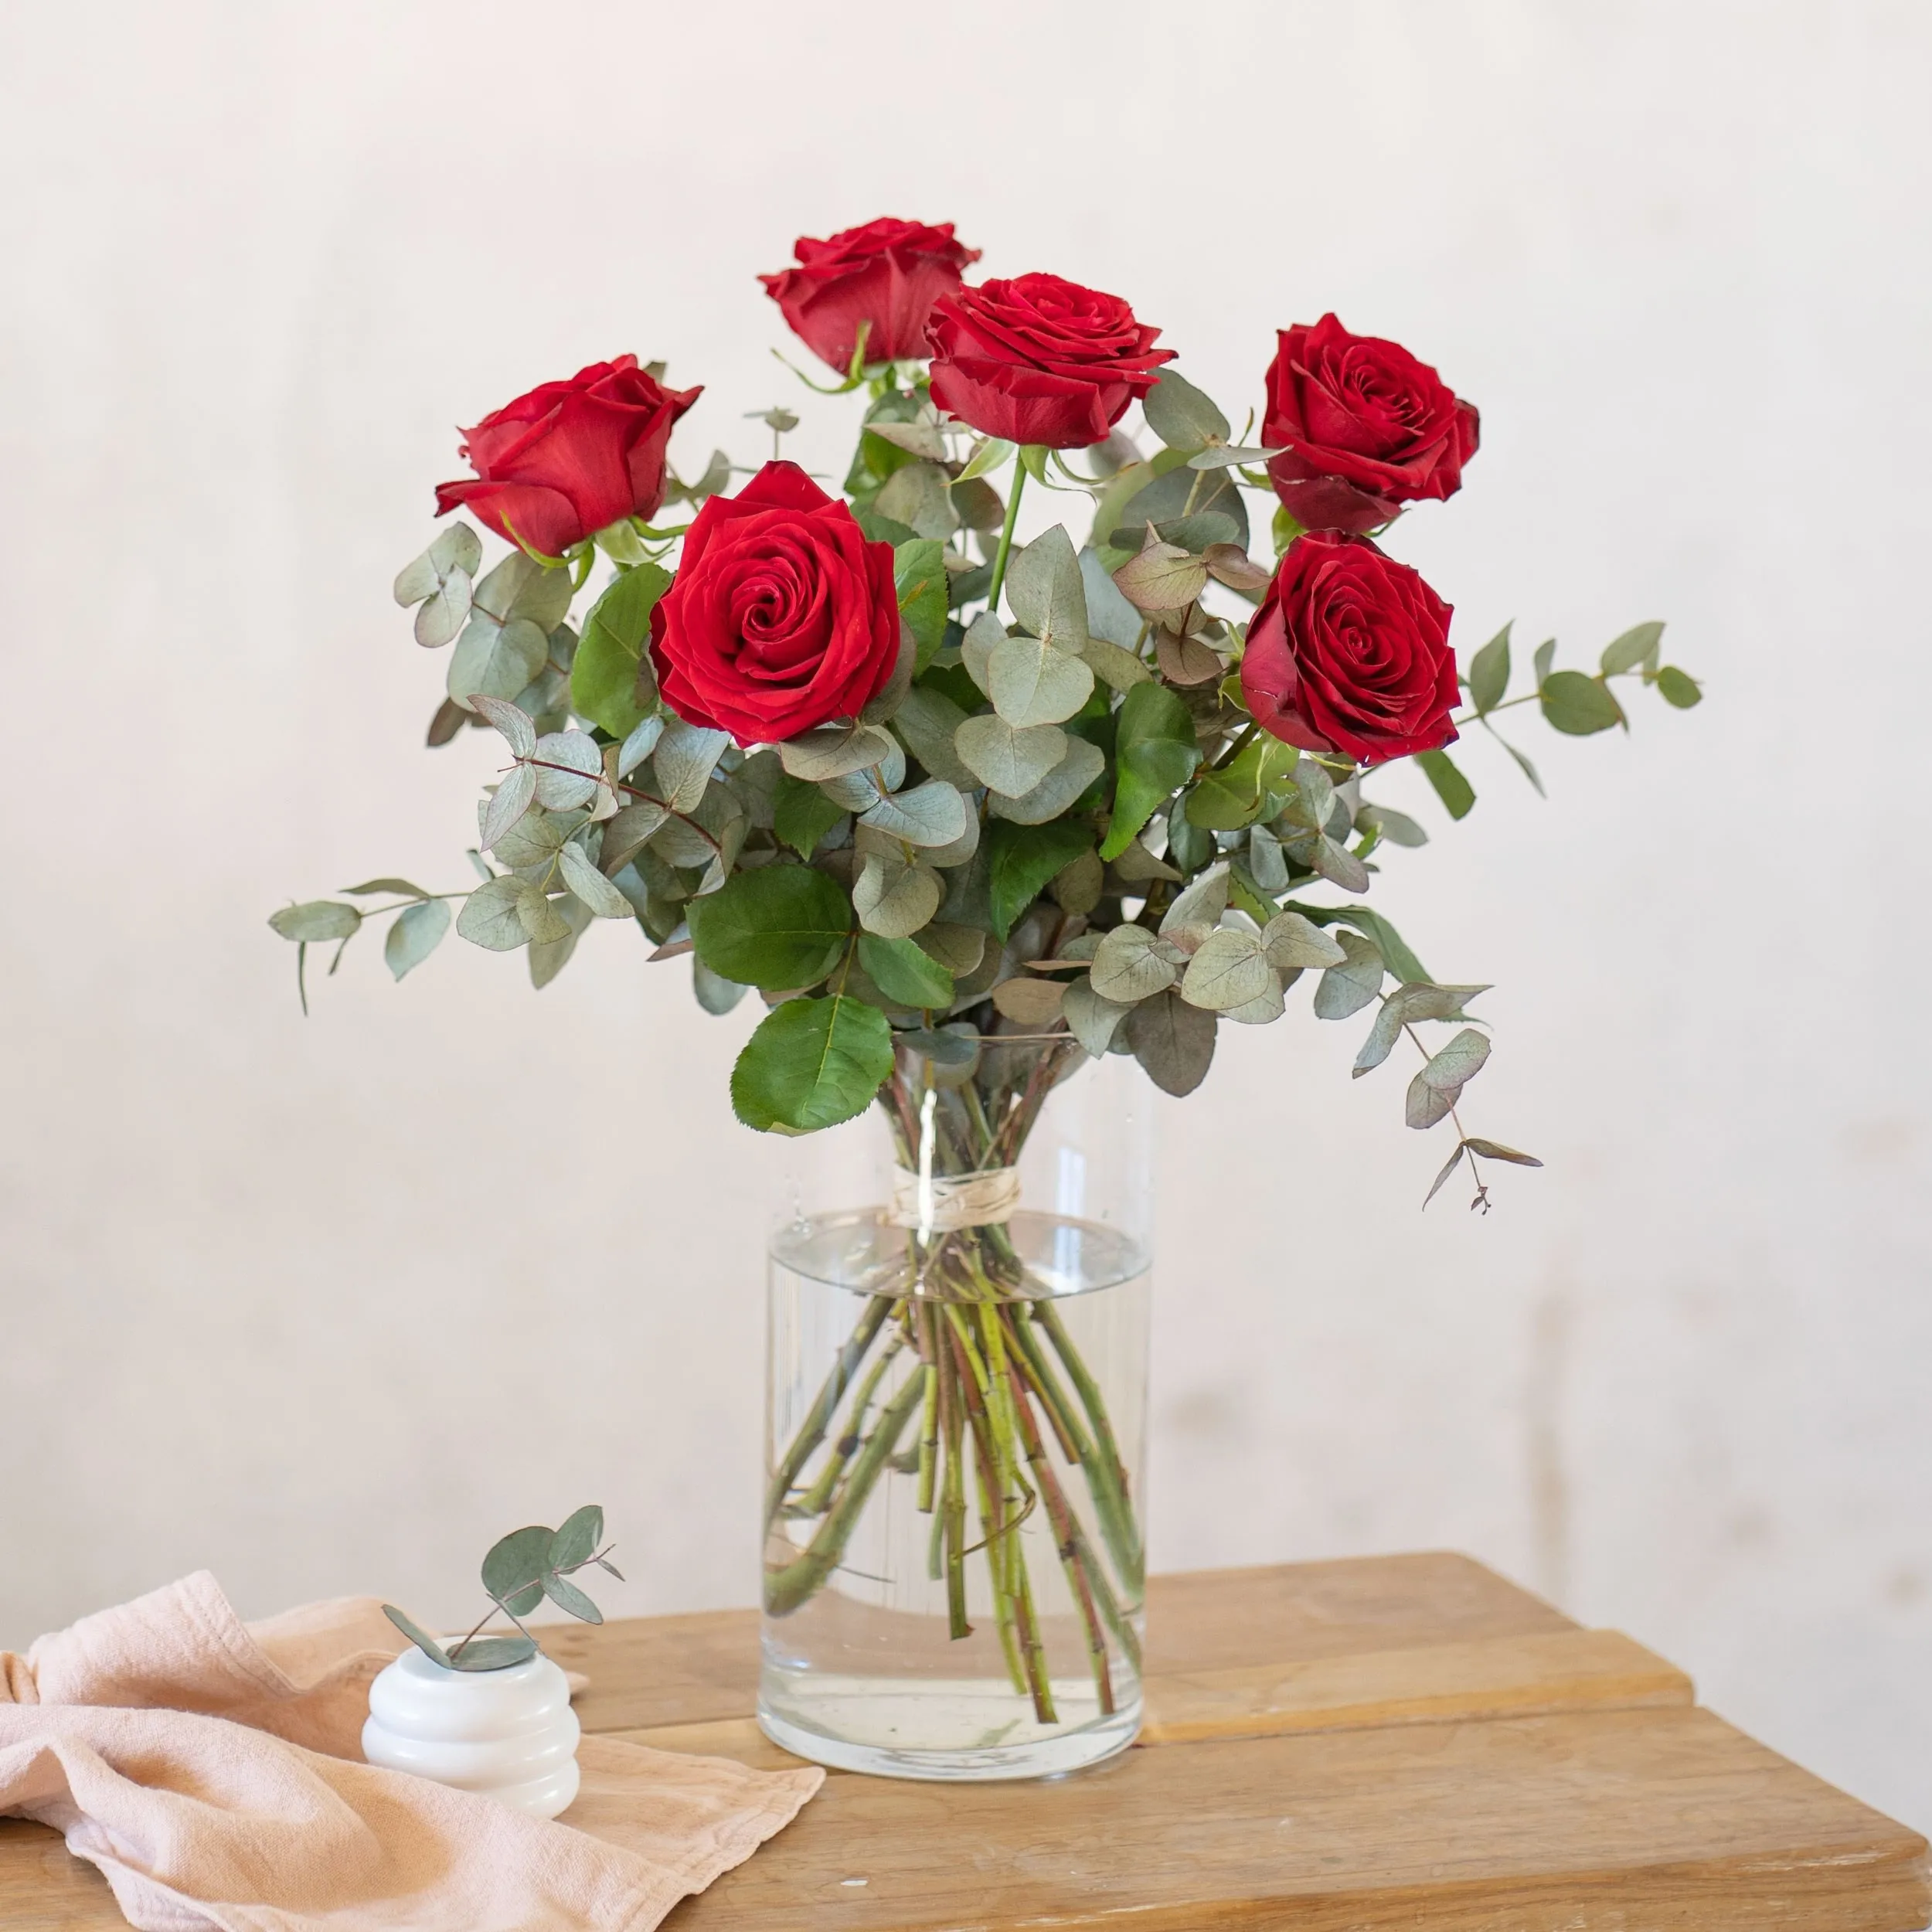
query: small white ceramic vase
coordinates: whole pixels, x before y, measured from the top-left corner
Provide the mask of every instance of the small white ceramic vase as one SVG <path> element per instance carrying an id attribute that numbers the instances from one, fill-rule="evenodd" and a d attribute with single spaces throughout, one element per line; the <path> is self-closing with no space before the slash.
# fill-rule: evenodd
<path id="1" fill-rule="evenodd" d="M 564 1672 L 541 1654 L 519 1665 L 490 1672 L 447 1670 L 412 1645 L 373 1680 L 362 1743 L 368 1762 L 485 1795 L 537 1817 L 552 1818 L 566 1808 L 577 1793 L 580 1776 L 575 1755 L 580 1733 Z"/>

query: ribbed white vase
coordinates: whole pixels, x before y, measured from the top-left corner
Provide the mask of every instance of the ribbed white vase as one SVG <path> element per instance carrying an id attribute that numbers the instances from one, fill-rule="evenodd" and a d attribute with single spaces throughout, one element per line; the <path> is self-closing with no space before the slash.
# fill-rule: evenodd
<path id="1" fill-rule="evenodd" d="M 581 1729 L 570 1705 L 568 1679 L 556 1664 L 541 1655 L 510 1668 L 481 1672 L 445 1669 L 413 1645 L 380 1673 L 370 1686 L 370 1713 L 361 1739 L 369 1762 L 486 1795 L 531 1815 L 549 1819 L 563 1811 L 577 1794 L 580 1776 L 575 1756 Z"/>

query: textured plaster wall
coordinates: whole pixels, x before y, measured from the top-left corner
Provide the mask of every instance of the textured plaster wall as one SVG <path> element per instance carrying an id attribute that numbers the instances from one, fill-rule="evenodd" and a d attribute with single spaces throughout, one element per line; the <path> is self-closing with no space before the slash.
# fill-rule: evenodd
<path id="1" fill-rule="evenodd" d="M 988 5 L 855 26 L 789 5 L 105 4 L 0 20 L 0 460 L 9 885 L 0 914 L 0 1641 L 207 1564 L 249 1611 L 364 1587 L 454 1616 L 478 1545 L 503 1526 L 600 1496 L 624 1544 L 633 1611 L 750 1600 L 763 1211 L 777 1153 L 731 1123 L 724 1077 L 750 1015 L 713 1022 L 620 930 L 601 930 L 541 997 L 511 962 L 455 944 L 399 989 L 365 944 L 301 1023 L 269 907 L 383 870 L 454 886 L 487 746 L 418 749 L 441 676 L 387 600 L 465 421 L 529 383 L 628 348 L 711 386 L 680 447 L 757 448 L 739 413 L 799 393 L 767 352 L 782 333 L 752 281 L 791 240 L 888 210 L 956 220 L 995 274 L 1046 266 L 1129 294 L 1217 395 L 1253 400 L 1274 326 L 1322 311 L 1413 344 L 1485 410 L 1485 444 L 1461 498 L 1410 519 L 1396 543 L 1454 603 L 1465 647 L 1508 618 L 1581 652 L 1651 614 L 1710 692 L 1692 716 L 1641 702 L 1630 740 L 1532 743 L 1553 796 L 1539 803 L 1492 745 L 1469 747 L 1478 813 L 1438 830 L 1431 852 L 1393 855 L 1377 893 L 1442 977 L 1491 980 L 1499 1050 L 1470 1097 L 1471 1122 L 1546 1155 L 1546 1174 L 1504 1179 L 1492 1217 L 1416 1205 L 1443 1150 L 1400 1126 L 1399 1075 L 1348 1080 L 1356 1030 L 1296 1023 L 1231 1038 L 1203 1095 L 1164 1116 L 1154 1495 L 1155 1557 L 1170 1567 L 1454 1544 L 1682 1661 L 1719 1709 L 1865 1797 L 1932 1825 L 1932 1482 L 1927 1062 L 1913 992 L 1926 951 L 1927 253 L 1929 14 L 1912 4 L 1776 4 Z M 828 466 L 849 432 L 843 404 L 810 404 L 801 453 Z"/>

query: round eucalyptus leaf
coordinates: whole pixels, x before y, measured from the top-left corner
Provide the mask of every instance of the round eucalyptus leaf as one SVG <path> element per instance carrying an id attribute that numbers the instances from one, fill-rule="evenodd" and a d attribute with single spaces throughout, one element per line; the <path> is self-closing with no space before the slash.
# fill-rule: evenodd
<path id="1" fill-rule="evenodd" d="M 512 1667 L 527 1662 L 538 1653 L 535 1641 L 525 1635 L 510 1637 L 481 1637 L 473 1639 L 450 1659 L 451 1668 L 468 1672 L 485 1672 Z"/>
<path id="2" fill-rule="evenodd" d="M 547 1526 L 526 1526 L 502 1537 L 490 1549 L 481 1564 L 481 1579 L 485 1589 L 492 1599 L 500 1602 L 540 1580 L 547 1566 L 553 1531 Z"/>
<path id="3" fill-rule="evenodd" d="M 548 1567 L 553 1570 L 572 1570 L 589 1560 L 604 1538 L 604 1514 L 600 1505 L 587 1505 L 573 1512 L 556 1531 L 548 1551 Z"/>

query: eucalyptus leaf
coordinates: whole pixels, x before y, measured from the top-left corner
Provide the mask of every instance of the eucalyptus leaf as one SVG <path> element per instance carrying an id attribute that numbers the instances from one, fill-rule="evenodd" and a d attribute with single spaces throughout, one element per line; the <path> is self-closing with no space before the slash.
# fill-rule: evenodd
<path id="1" fill-rule="evenodd" d="M 534 771 L 536 801 L 549 811 L 577 810 L 590 804 L 597 794 L 604 771 L 598 745 L 585 733 L 573 729 L 544 734 L 538 741 L 529 768 Z"/>
<path id="2" fill-rule="evenodd" d="M 481 1636 L 473 1638 L 462 1645 L 460 1652 L 451 1654 L 450 1667 L 457 1671 L 481 1673 L 510 1668 L 528 1662 L 539 1653 L 535 1639 L 526 1635 L 511 1636 Z M 541 1597 L 540 1587 L 527 1607 L 534 1607 L 534 1601 Z"/>
<path id="3" fill-rule="evenodd" d="M 822 726 L 786 740 L 777 747 L 784 769 L 793 777 L 817 784 L 881 764 L 891 756 L 896 742 L 883 726 L 855 724 Z"/>
<path id="4" fill-rule="evenodd" d="M 1162 370 L 1153 389 L 1144 397 L 1142 407 L 1149 427 L 1169 447 L 1196 451 L 1209 444 L 1227 442 L 1231 431 L 1228 420 L 1209 396 L 1182 377 L 1171 365 Z"/>
<path id="5" fill-rule="evenodd" d="M 517 916 L 532 943 L 543 945 L 554 944 L 573 937 L 575 930 L 564 910 L 536 882 L 522 881 L 515 903 Z"/>
<path id="6" fill-rule="evenodd" d="M 1280 982 L 1260 938 L 1249 932 L 1223 927 L 1209 933 L 1194 953 L 1181 983 L 1180 995 L 1189 1004 L 1216 1012 L 1224 1012 L 1265 998 L 1271 988 L 1278 995 Z"/>
<path id="7" fill-rule="evenodd" d="M 1084 976 L 1071 981 L 1065 990 L 1062 1010 L 1069 1029 L 1088 1055 L 1098 1059 L 1108 1051 L 1121 1025 L 1133 1008 L 1105 998 L 1094 990 L 1089 978 Z"/>
<path id="8" fill-rule="evenodd" d="M 1012 556 L 1005 584 L 1006 601 L 1021 624 L 1044 643 L 1062 652 L 1078 653 L 1089 637 L 1088 617 L 1081 569 L 1070 536 L 1063 526 L 1055 526 Z"/>
<path id="9" fill-rule="evenodd" d="M 1577 671 L 1554 671 L 1541 682 L 1539 695 L 1543 716 L 1553 729 L 1568 735 L 1589 736 L 1626 723 L 1620 704 L 1604 682 Z"/>
<path id="10" fill-rule="evenodd" d="M 1159 526 L 1157 534 L 1175 543 L 1203 550 L 1216 540 L 1236 543 L 1244 552 L 1248 546 L 1250 527 L 1247 507 L 1236 478 L 1228 470 L 1199 471 L 1179 467 L 1166 471 L 1139 491 L 1121 509 L 1114 526 L 1104 527 L 1116 546 L 1133 550 L 1142 546 L 1147 525 Z M 1212 516 L 1219 519 L 1216 523 L 1196 522 L 1196 519 Z M 1180 530 L 1183 519 L 1193 528 Z"/>
<path id="11" fill-rule="evenodd" d="M 654 714 L 641 719 L 623 739 L 615 764 L 615 776 L 621 780 L 627 777 L 654 752 L 664 727 L 665 720 L 662 715 Z"/>
<path id="12" fill-rule="evenodd" d="M 407 1639 L 444 1668 L 454 1668 L 447 1654 L 440 1642 L 424 1631 L 397 1607 L 385 1604 L 382 1607 L 383 1614 Z"/>
<path id="13" fill-rule="evenodd" d="M 453 921 L 447 901 L 426 898 L 403 909 L 395 918 L 385 937 L 384 959 L 396 980 L 400 980 L 427 957 L 444 937 Z"/>
<path id="14" fill-rule="evenodd" d="M 517 872 L 550 866 L 573 822 L 534 808 L 497 841 L 493 849 L 499 862 Z"/>
<path id="15" fill-rule="evenodd" d="M 1060 981 L 1028 975 L 1021 975 L 1001 981 L 992 991 L 994 1006 L 1002 1016 L 1029 1029 L 1043 1029 L 1056 1026 L 1061 1016 L 1066 988 Z"/>
<path id="16" fill-rule="evenodd" d="M 894 556 L 895 584 L 902 619 L 914 642 L 914 671 L 925 668 L 943 641 L 947 617 L 947 583 L 943 545 L 936 539 L 923 538 L 897 546 Z"/>
<path id="17" fill-rule="evenodd" d="M 1472 786 L 1445 751 L 1437 750 L 1417 753 L 1415 760 L 1453 819 L 1461 820 L 1472 808 L 1476 796 Z"/>
<path id="18" fill-rule="evenodd" d="M 1090 640 L 1101 640 L 1131 654 L 1137 650 L 1147 627 L 1140 614 L 1119 590 L 1098 553 L 1090 545 L 1080 551 L 1078 560 L 1086 603 Z"/>
<path id="19" fill-rule="evenodd" d="M 413 631 L 417 644 L 427 648 L 437 648 L 449 643 L 463 628 L 470 612 L 473 587 L 470 576 L 461 569 L 453 569 L 442 579 L 432 594 L 417 608 Z"/>
<path id="20" fill-rule="evenodd" d="M 988 798 L 992 816 L 1024 824 L 1039 824 L 1060 816 L 1104 775 L 1106 760 L 1100 749 L 1083 738 L 1070 736 L 1063 758 L 1027 792 L 1015 798 L 995 791 Z"/>
<path id="21" fill-rule="evenodd" d="M 886 481 L 873 502 L 876 513 L 906 526 L 919 537 L 942 540 L 958 527 L 958 512 L 951 497 L 949 474 L 935 461 L 915 461 L 898 468 Z"/>
<path id="22" fill-rule="evenodd" d="M 602 1613 L 593 1600 L 577 1585 L 553 1571 L 547 1571 L 542 1580 L 543 1593 L 560 1609 L 577 1619 L 594 1625 L 604 1623 Z"/>
<path id="23" fill-rule="evenodd" d="M 714 1016 L 721 1016 L 733 1010 L 750 988 L 740 982 L 731 981 L 713 971 L 694 953 L 692 957 L 693 993 L 702 1009 Z"/>
<path id="24" fill-rule="evenodd" d="M 1137 1005 L 1124 1022 L 1124 1036 L 1133 1053 L 1157 1087 L 1177 1098 L 1192 1092 L 1206 1077 L 1213 1056 L 1216 1024 L 1215 1014 L 1187 1003 L 1174 991 L 1162 992 Z"/>
<path id="25" fill-rule="evenodd" d="M 978 781 L 993 791 L 1017 799 L 1029 791 L 1066 755 L 1067 735 L 1053 723 L 1018 728 L 998 716 L 980 715 L 965 719 L 955 733 L 954 744 L 958 757 Z"/>
<path id="26" fill-rule="evenodd" d="M 539 774 L 531 764 L 519 763 L 495 789 L 484 810 L 479 828 L 479 846 L 485 850 L 494 850 L 525 816 L 537 798 Z"/>
<path id="27" fill-rule="evenodd" d="M 563 923 L 566 930 L 555 939 L 531 942 L 526 955 L 529 978 L 533 988 L 540 990 L 553 981 L 573 957 L 580 937 L 594 920 L 591 909 L 575 895 L 566 895 L 548 902 Z"/>
<path id="28" fill-rule="evenodd" d="M 1464 1028 L 1429 1059 L 1420 1076 L 1430 1087 L 1452 1094 L 1458 1093 L 1486 1062 L 1492 1047 L 1488 1036 L 1472 1028 Z"/>
<path id="29" fill-rule="evenodd" d="M 446 681 L 450 699 L 464 709 L 473 709 L 469 701 L 478 693 L 509 699 L 515 698 L 530 684 L 549 659 L 549 635 L 541 626 L 524 617 L 502 622 L 479 610 L 474 611 L 456 643 Z"/>
<path id="30" fill-rule="evenodd" d="M 268 921 L 272 929 L 285 940 L 309 943 L 347 939 L 359 929 L 363 916 L 356 907 L 338 901 L 318 900 L 291 906 L 271 914 Z"/>
<path id="31" fill-rule="evenodd" d="M 481 1577 L 484 1589 L 493 1600 L 502 1604 L 519 1596 L 532 1585 L 539 1584 L 549 1562 L 549 1553 L 554 1532 L 546 1526 L 529 1526 L 509 1533 L 494 1544 L 482 1561 Z"/>
<path id="32" fill-rule="evenodd" d="M 585 853 L 581 845 L 567 842 L 560 850 L 560 866 L 562 879 L 569 889 L 597 917 L 628 919 L 632 916 L 632 907 L 624 896 Z"/>
<path id="33" fill-rule="evenodd" d="M 1467 682 L 1471 702 L 1479 713 L 1486 713 L 1501 702 L 1506 694 L 1511 673 L 1510 637 L 1512 625 L 1506 623 L 1499 632 L 1478 651 L 1470 664 Z"/>
<path id="34" fill-rule="evenodd" d="M 1329 966 L 1318 984 L 1312 1003 L 1315 1016 L 1329 1021 L 1346 1018 L 1372 1002 L 1379 995 L 1386 971 L 1380 954 L 1370 940 L 1357 934 L 1345 930 L 1336 935 L 1345 957 L 1342 963 Z"/>
<path id="35" fill-rule="evenodd" d="M 916 787 L 883 798 L 862 814 L 862 822 L 875 830 L 920 847 L 945 847 L 957 842 L 965 832 L 969 814 L 967 801 L 959 790 L 941 779 L 930 779 Z"/>
<path id="36" fill-rule="evenodd" d="M 1128 923 L 1115 927 L 1104 936 L 1090 965 L 1090 986 L 1097 996 L 1125 1009 L 1172 986 L 1178 975 L 1177 969 L 1151 931 L 1138 924 Z"/>
<path id="37" fill-rule="evenodd" d="M 733 1109 L 740 1121 L 759 1131 L 813 1131 L 853 1117 L 865 1109 L 893 1068 L 893 1032 L 883 1013 L 864 1002 L 841 995 L 787 1000 L 769 1013 L 747 1043 L 734 1067 L 730 1087 Z"/>
<path id="38" fill-rule="evenodd" d="M 932 777 L 940 779 L 962 791 L 971 790 L 981 782 L 957 757 L 953 740 L 966 714 L 944 692 L 916 683 L 896 713 L 893 723 L 910 753 Z"/>
<path id="39" fill-rule="evenodd" d="M 471 708 L 481 716 L 503 736 L 512 753 L 518 758 L 527 758 L 536 752 L 538 735 L 532 716 L 514 703 L 480 693 L 473 696 Z"/>
<path id="40" fill-rule="evenodd" d="M 988 658 L 988 690 L 998 716 L 1015 728 L 1058 723 L 1072 716 L 1083 706 L 1094 687 L 1094 672 L 1080 658 L 1042 638 L 1016 633 L 1002 639 L 992 648 Z"/>
<path id="41" fill-rule="evenodd" d="M 1345 966 L 1350 957 L 1345 940 L 1332 937 L 1298 912 L 1290 910 L 1278 913 L 1269 920 L 1260 937 L 1270 963 L 1280 972 L 1313 968 L 1335 969 Z"/>
<path id="42" fill-rule="evenodd" d="M 1356 823 L 1360 827 L 1375 832 L 1391 844 L 1406 848 L 1418 848 L 1429 842 L 1427 830 L 1414 819 L 1393 808 L 1374 804 L 1365 804 L 1356 815 Z"/>
<path id="43" fill-rule="evenodd" d="M 968 674 L 982 693 L 988 692 L 990 657 L 994 647 L 1007 635 L 1005 628 L 992 611 L 982 611 L 965 630 L 960 646 L 961 663 Z"/>
<path id="44" fill-rule="evenodd" d="M 1207 568 L 1199 558 L 1179 546 L 1160 541 L 1150 529 L 1144 547 L 1113 574 L 1115 586 L 1134 606 L 1147 613 L 1183 610 L 1200 596 L 1208 580 Z"/>
<path id="45" fill-rule="evenodd" d="M 1490 1140 L 1470 1136 L 1463 1144 L 1471 1153 L 1509 1163 L 1533 1168 L 1540 1168 L 1544 1165 L 1540 1159 Z"/>
<path id="46" fill-rule="evenodd" d="M 653 762 L 661 796 L 675 813 L 687 814 L 695 810 L 702 801 L 720 756 L 730 743 L 730 735 L 723 731 L 693 726 L 679 718 L 668 721 L 654 750 Z"/>
<path id="47" fill-rule="evenodd" d="M 370 896 L 381 894 L 396 894 L 425 900 L 430 896 L 424 889 L 409 880 L 398 877 L 386 876 L 363 882 L 360 884 L 342 889 L 352 896 Z"/>
<path id="48" fill-rule="evenodd" d="M 1657 690 L 1673 708 L 1687 710 L 1701 702 L 1702 693 L 1700 687 L 1689 675 L 1675 665 L 1665 665 L 1658 671 L 1655 681 Z"/>
<path id="49" fill-rule="evenodd" d="M 1623 633 L 1604 648 L 1600 659 L 1600 669 L 1605 676 L 1627 673 L 1644 666 L 1655 672 L 1665 626 L 1663 621 L 1651 621 L 1637 625 Z"/>
<path id="50" fill-rule="evenodd" d="M 1172 901 L 1160 922 L 1159 937 L 1196 946 L 1216 928 L 1228 906 L 1230 887 L 1230 865 L 1225 860 L 1218 862 L 1191 882 Z"/>
<path id="51" fill-rule="evenodd" d="M 908 937 L 927 923 L 938 910 L 946 890 L 939 873 L 928 866 L 876 852 L 867 855 L 852 889 L 852 904 L 862 926 L 869 932 L 886 937 Z"/>
<path id="52" fill-rule="evenodd" d="M 665 806 L 653 800 L 638 800 L 626 804 L 604 825 L 600 852 L 600 867 L 607 875 L 615 872 L 665 825 L 670 815 Z"/>

